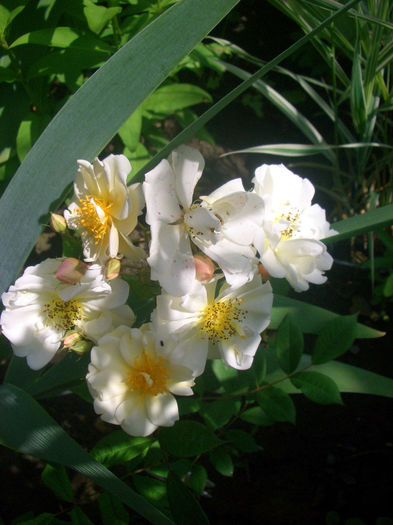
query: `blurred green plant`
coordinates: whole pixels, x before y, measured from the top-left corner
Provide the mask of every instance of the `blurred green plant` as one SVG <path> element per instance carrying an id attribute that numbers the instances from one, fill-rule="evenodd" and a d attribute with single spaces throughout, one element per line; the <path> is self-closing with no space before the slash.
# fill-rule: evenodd
<path id="1" fill-rule="evenodd" d="M 392 203 L 393 173 L 392 111 L 393 107 L 392 72 L 393 48 L 393 8 L 389 0 L 369 0 L 356 4 L 347 14 L 326 27 L 310 40 L 317 52 L 325 62 L 325 78 L 310 77 L 281 67 L 274 68 L 275 72 L 292 80 L 302 89 L 308 101 L 314 102 L 319 123 L 323 114 L 327 119 L 327 124 L 318 125 L 325 130 L 332 130 L 328 138 L 312 123 L 311 119 L 302 114 L 289 99 L 265 81 L 259 80 L 253 84 L 254 89 L 284 114 L 308 140 L 310 144 L 265 144 L 246 149 L 241 151 L 295 158 L 321 154 L 326 162 L 306 164 L 327 174 L 326 182 L 321 183 L 320 188 L 331 196 L 335 204 L 334 215 L 339 217 L 369 209 L 375 192 L 380 205 Z M 297 0 L 270 0 L 274 6 L 296 22 L 305 34 L 310 34 L 326 16 L 344 4 L 334 0 L 311 0 L 306 2 Z M 261 65 L 263 61 L 251 55 L 232 43 L 219 40 L 233 54 L 252 64 Z M 217 58 L 217 62 L 237 77 L 244 79 L 250 78 L 250 72 Z M 296 166 L 303 165 L 296 161 Z"/>

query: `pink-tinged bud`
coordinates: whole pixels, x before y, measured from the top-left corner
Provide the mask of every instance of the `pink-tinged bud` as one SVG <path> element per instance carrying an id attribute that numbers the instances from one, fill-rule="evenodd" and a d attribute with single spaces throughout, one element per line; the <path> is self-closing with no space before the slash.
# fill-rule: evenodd
<path id="1" fill-rule="evenodd" d="M 119 276 L 121 265 L 120 260 L 116 259 L 109 259 L 105 265 L 105 277 L 109 280 L 115 279 Z"/>
<path id="2" fill-rule="evenodd" d="M 53 230 L 58 233 L 64 233 L 67 229 L 67 225 L 65 219 L 62 215 L 56 214 L 51 212 L 51 214 L 50 225 Z"/>
<path id="3" fill-rule="evenodd" d="M 270 275 L 269 273 L 262 264 L 258 264 L 258 272 L 261 276 L 263 281 L 267 281 L 269 279 Z"/>
<path id="4" fill-rule="evenodd" d="M 212 277 L 214 273 L 215 269 L 214 265 L 211 259 L 205 256 L 196 255 L 198 256 L 194 256 L 195 267 L 196 273 L 196 279 L 202 282 L 208 282 Z"/>
<path id="5" fill-rule="evenodd" d="M 58 269 L 55 274 L 55 277 L 61 282 L 67 284 L 75 284 L 80 281 L 83 276 L 88 268 L 87 264 L 77 259 L 73 258 L 66 258 L 60 265 Z"/>
<path id="6" fill-rule="evenodd" d="M 81 340 L 82 338 L 79 332 L 75 331 L 68 331 L 65 336 L 63 340 L 63 344 L 65 348 L 70 348 L 75 344 Z"/>

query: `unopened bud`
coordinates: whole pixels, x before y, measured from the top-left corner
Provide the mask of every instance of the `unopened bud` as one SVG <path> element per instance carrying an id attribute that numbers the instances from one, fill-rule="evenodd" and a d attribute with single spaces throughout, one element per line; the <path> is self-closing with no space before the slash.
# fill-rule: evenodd
<path id="1" fill-rule="evenodd" d="M 58 233 L 64 233 L 67 229 L 67 225 L 65 219 L 62 215 L 56 214 L 51 212 L 51 214 L 50 225 L 53 230 Z"/>
<path id="2" fill-rule="evenodd" d="M 262 264 L 258 264 L 258 272 L 261 276 L 263 281 L 267 281 L 269 279 L 270 275 L 269 273 Z"/>
<path id="3" fill-rule="evenodd" d="M 69 349 L 79 354 L 83 354 L 89 352 L 93 346 L 94 344 L 91 340 L 82 339 L 78 341 Z"/>
<path id="4" fill-rule="evenodd" d="M 116 259 L 109 259 L 105 265 L 105 277 L 109 280 L 115 279 L 119 276 L 121 265 L 120 260 Z"/>
<path id="5" fill-rule="evenodd" d="M 208 282 L 212 277 L 214 273 L 215 269 L 213 262 L 210 258 L 204 256 L 196 255 L 194 258 L 196 274 L 196 279 L 202 282 Z"/>
<path id="6" fill-rule="evenodd" d="M 82 339 L 82 337 L 79 332 L 72 330 L 67 332 L 66 333 L 63 342 L 64 347 L 68 348 L 72 348 L 71 347 Z"/>
<path id="7" fill-rule="evenodd" d="M 55 277 L 61 282 L 67 284 L 75 284 L 80 281 L 83 276 L 88 268 L 87 264 L 77 259 L 73 258 L 66 258 L 60 265 L 55 274 Z"/>

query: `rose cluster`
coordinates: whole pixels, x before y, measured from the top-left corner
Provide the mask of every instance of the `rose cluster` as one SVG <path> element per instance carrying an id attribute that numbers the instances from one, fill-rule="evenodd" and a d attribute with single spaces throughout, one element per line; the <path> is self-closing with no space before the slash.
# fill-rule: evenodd
<path id="1" fill-rule="evenodd" d="M 308 290 L 309 283 L 322 284 L 333 261 L 321 239 L 335 233 L 326 221 L 325 212 L 318 204 L 311 204 L 315 189 L 309 180 L 299 177 L 281 165 L 262 165 L 256 170 L 252 191 L 245 191 L 241 179 L 231 180 L 206 196 L 194 197 L 194 191 L 204 169 L 204 159 L 198 150 L 182 145 L 146 175 L 144 184 L 126 185 L 131 166 L 124 155 L 111 155 L 102 161 L 96 159 L 92 164 L 80 159 L 74 186 L 74 195 L 64 215 L 66 225 L 80 233 L 85 262 L 72 259 L 49 259 L 25 271 L 2 297 L 5 308 L 1 316 L 2 331 L 10 341 L 15 355 L 27 358 L 28 364 L 34 371 L 46 366 L 61 348 L 92 352 L 86 379 L 96 411 L 104 421 L 119 425 L 130 435 L 147 436 L 159 426 L 172 426 L 179 416 L 175 395 L 191 396 L 195 379 L 203 373 L 207 359 L 222 359 L 227 366 L 242 370 L 250 368 L 261 341 L 261 334 L 269 325 L 274 295 L 268 277 L 286 278 L 296 291 Z M 118 274 L 119 261 L 124 257 L 133 262 L 146 258 L 145 251 L 129 239 L 145 206 L 151 238 L 147 261 L 151 270 L 151 280 L 158 280 L 162 289 L 149 323 L 134 328 L 135 315 L 127 304 L 129 286 Z"/>

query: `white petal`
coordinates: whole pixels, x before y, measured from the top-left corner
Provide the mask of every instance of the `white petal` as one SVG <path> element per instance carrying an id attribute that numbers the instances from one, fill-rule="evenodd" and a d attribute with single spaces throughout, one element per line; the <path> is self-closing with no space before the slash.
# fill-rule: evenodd
<path id="1" fill-rule="evenodd" d="M 183 207 L 183 209 L 188 210 L 191 206 L 193 199 L 193 195 L 194 189 L 203 171 L 205 163 L 202 155 L 197 149 L 182 145 L 173 151 L 170 156 L 169 159 L 176 177 L 176 192 L 180 203 Z"/>
<path id="2" fill-rule="evenodd" d="M 195 265 L 187 233 L 182 225 L 168 225 L 161 223 L 154 223 L 151 228 L 152 238 L 148 262 L 152 270 L 151 275 L 152 279 L 158 280 L 163 288 L 169 293 L 173 295 L 184 295 L 189 290 L 190 284 L 195 279 Z"/>
<path id="3" fill-rule="evenodd" d="M 143 188 L 146 204 L 146 222 L 150 225 L 157 221 L 168 223 L 173 223 L 180 219 L 181 215 L 181 210 L 179 204 L 178 197 L 176 193 L 176 185 L 175 176 L 171 167 L 167 160 L 164 159 L 152 170 L 145 175 L 145 181 L 143 184 Z"/>
<path id="4" fill-rule="evenodd" d="M 157 426 L 172 426 L 179 418 L 178 408 L 177 403 L 173 395 L 169 393 L 165 393 L 154 396 L 150 396 L 146 401 L 147 416 L 152 423 Z"/>
<path id="5" fill-rule="evenodd" d="M 119 406 L 116 412 L 116 417 L 125 432 L 133 436 L 142 436 L 144 437 L 151 434 L 158 427 L 148 419 L 144 402 L 142 401 L 136 403 L 135 399 L 128 396 L 126 400 Z"/>

